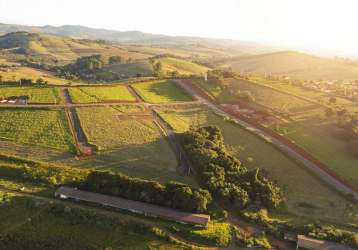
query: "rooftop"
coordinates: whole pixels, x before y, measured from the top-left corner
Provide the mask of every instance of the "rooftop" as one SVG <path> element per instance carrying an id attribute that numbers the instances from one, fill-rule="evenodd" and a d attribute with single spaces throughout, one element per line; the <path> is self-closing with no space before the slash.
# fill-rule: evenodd
<path id="1" fill-rule="evenodd" d="M 103 205 L 130 211 L 147 215 L 155 217 L 159 217 L 172 220 L 179 222 L 198 225 L 206 226 L 210 220 L 210 215 L 191 213 L 183 212 L 178 210 L 167 208 L 147 203 L 130 200 L 118 197 L 111 196 L 85 191 L 70 187 L 61 187 L 56 190 L 55 195 L 56 197 L 59 196 L 62 198 L 70 198 L 78 200 L 96 203 Z"/>

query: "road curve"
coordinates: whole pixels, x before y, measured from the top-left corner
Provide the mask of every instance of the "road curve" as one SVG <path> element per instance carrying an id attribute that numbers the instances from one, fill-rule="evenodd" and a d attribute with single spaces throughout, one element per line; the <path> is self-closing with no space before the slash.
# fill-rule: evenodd
<path id="1" fill-rule="evenodd" d="M 358 192 L 325 171 L 309 159 L 292 148 L 264 131 L 243 120 L 239 119 L 223 110 L 221 107 L 202 97 L 198 91 L 188 84 L 185 83 L 181 80 L 177 80 L 176 83 L 185 90 L 189 93 L 197 100 L 206 105 L 217 113 L 227 116 L 246 129 L 267 141 L 267 142 L 271 143 L 277 147 L 283 152 L 300 162 L 309 170 L 322 179 L 326 183 L 333 187 L 338 191 L 346 195 L 351 195 L 354 200 L 358 201 Z"/>

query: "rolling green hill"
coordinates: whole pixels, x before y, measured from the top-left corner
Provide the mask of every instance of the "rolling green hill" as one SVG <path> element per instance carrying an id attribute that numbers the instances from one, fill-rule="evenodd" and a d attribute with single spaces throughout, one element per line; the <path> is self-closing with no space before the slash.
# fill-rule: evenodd
<path id="1" fill-rule="evenodd" d="M 152 64 L 150 64 L 148 60 L 142 60 L 137 62 L 124 64 L 110 64 L 105 66 L 104 69 L 105 70 L 115 73 L 119 75 L 123 78 L 127 78 L 139 76 L 151 76 L 153 73 L 153 69 Z"/>
<path id="2" fill-rule="evenodd" d="M 347 79 L 358 79 L 358 64 L 350 61 L 338 60 L 318 57 L 303 53 L 291 51 L 283 51 L 274 53 L 264 54 L 237 58 L 219 62 L 215 66 L 224 67 L 231 67 L 234 71 L 253 73 L 266 74 L 286 75 L 298 79 L 310 80 L 319 79 L 330 79 L 334 80 Z"/>
<path id="3" fill-rule="evenodd" d="M 0 52 L 5 56 L 17 59 L 26 59 L 34 61 L 42 61 L 46 60 L 47 63 L 57 63 L 64 64 L 73 61 L 79 57 L 96 54 L 101 54 L 111 56 L 118 55 L 125 59 L 131 58 L 132 59 L 141 59 L 149 57 L 150 55 L 142 53 L 132 52 L 111 43 L 102 41 L 81 40 L 40 33 L 16 32 L 0 36 Z"/>
<path id="4" fill-rule="evenodd" d="M 171 72 L 177 72 L 181 75 L 197 75 L 206 73 L 209 69 L 210 68 L 195 63 L 188 60 L 171 57 L 164 57 L 155 60 L 155 63 L 160 62 L 161 62 L 162 66 L 162 69 L 163 73 L 167 74 Z"/>

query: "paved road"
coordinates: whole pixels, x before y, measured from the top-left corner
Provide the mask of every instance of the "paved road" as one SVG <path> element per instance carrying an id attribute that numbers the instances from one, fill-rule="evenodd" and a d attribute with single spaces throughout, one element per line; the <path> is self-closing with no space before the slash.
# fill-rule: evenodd
<path id="1" fill-rule="evenodd" d="M 328 184 L 333 187 L 337 190 L 344 194 L 350 194 L 358 202 L 358 192 L 357 192 L 343 183 L 342 182 L 323 170 L 318 166 L 314 163 L 305 157 L 277 139 L 273 137 L 267 133 L 253 126 L 245 121 L 239 119 L 229 114 L 213 103 L 202 97 L 198 91 L 190 86 L 190 85 L 185 83 L 181 80 L 176 80 L 177 84 L 184 89 L 189 93 L 197 100 L 202 103 L 206 105 L 217 113 L 224 115 L 229 117 L 246 129 L 267 141 L 273 144 L 288 155 L 302 163 L 305 167 L 315 174 Z"/>

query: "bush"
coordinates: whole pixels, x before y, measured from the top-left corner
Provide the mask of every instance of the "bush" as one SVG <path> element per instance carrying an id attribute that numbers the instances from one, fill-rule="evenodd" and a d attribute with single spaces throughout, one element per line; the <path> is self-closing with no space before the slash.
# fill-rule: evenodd
<path id="1" fill-rule="evenodd" d="M 155 181 L 150 181 L 138 178 L 134 178 L 121 174 L 115 174 L 110 172 L 98 171 L 92 171 L 87 177 L 81 187 L 86 190 L 110 195 L 123 197 L 134 200 L 141 201 L 173 208 L 180 209 L 192 212 L 203 212 L 207 210 L 207 207 L 211 201 L 211 196 L 208 191 L 201 189 L 195 189 L 181 183 L 173 182 L 163 185 Z"/>
<path id="2" fill-rule="evenodd" d="M 184 149 L 195 171 L 197 178 L 201 185 L 208 189 L 216 198 L 229 206 L 241 209 L 250 204 L 259 204 L 268 208 L 277 208 L 284 204 L 284 199 L 280 187 L 274 182 L 264 175 L 260 169 L 249 171 L 244 167 L 238 159 L 227 152 L 224 143 L 223 137 L 219 128 L 215 126 L 204 127 L 184 133 L 181 137 L 181 141 Z"/>

